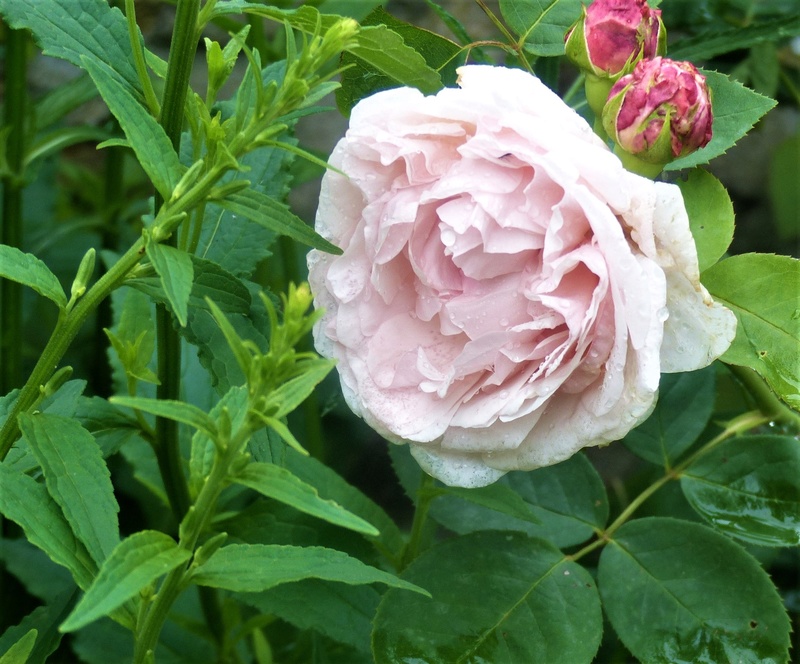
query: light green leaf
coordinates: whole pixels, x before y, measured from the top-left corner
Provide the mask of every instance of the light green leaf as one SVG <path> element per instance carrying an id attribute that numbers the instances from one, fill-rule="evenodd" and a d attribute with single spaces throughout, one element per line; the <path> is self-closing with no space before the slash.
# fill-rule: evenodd
<path id="1" fill-rule="evenodd" d="M 19 416 L 20 427 L 43 470 L 48 491 L 62 510 L 74 533 L 85 545 L 92 558 L 100 565 L 119 541 L 118 508 L 110 478 L 110 474 L 94 438 L 74 419 L 42 413 L 34 415 L 24 413 Z"/>
<path id="2" fill-rule="evenodd" d="M 162 576 L 189 560 L 191 552 L 180 548 L 171 537 L 156 531 L 145 530 L 134 534 L 120 542 L 102 566 L 94 582 L 60 629 L 65 632 L 75 631 L 101 617 L 108 615 L 127 601 L 133 598 L 144 588 Z"/>
<path id="3" fill-rule="evenodd" d="M 271 197 L 251 189 L 234 194 L 216 203 L 222 207 L 232 212 L 243 216 L 278 234 L 286 235 L 302 243 L 326 252 L 336 254 L 342 254 L 340 249 L 323 238 L 298 217 L 291 212 L 287 206 Z"/>
<path id="4" fill-rule="evenodd" d="M 334 501 L 322 499 L 315 487 L 301 480 L 286 469 L 271 463 L 254 462 L 247 465 L 243 471 L 232 478 L 235 483 L 249 487 L 265 496 L 289 505 L 300 511 L 322 519 L 330 523 L 375 537 L 380 533 L 373 525 L 348 511 Z"/>
<path id="5" fill-rule="evenodd" d="M 199 408 L 189 403 L 173 400 L 118 396 L 110 399 L 111 403 L 115 405 L 130 408 L 186 424 L 211 436 L 216 436 L 216 425 L 209 415 Z"/>
<path id="6" fill-rule="evenodd" d="M 31 288 L 41 295 L 51 300 L 62 310 L 67 304 L 67 298 L 59 281 L 46 265 L 32 254 L 24 253 L 15 247 L 0 244 L 0 277 L 11 280 Z"/>
<path id="7" fill-rule="evenodd" d="M 744 436 L 727 441 L 693 463 L 681 476 L 681 486 L 688 500 L 697 512 L 724 533 L 750 543 L 763 546 L 796 546 L 800 544 L 800 441 L 788 436 L 759 435 Z"/>
<path id="8" fill-rule="evenodd" d="M 89 73 L 112 114 L 116 117 L 139 162 L 158 191 L 164 199 L 168 200 L 175 186 L 186 169 L 181 165 L 177 155 L 163 129 L 151 115 L 142 103 L 135 98 L 123 83 L 119 76 L 106 64 L 83 58 L 83 66 Z"/>
<path id="9" fill-rule="evenodd" d="M 714 158 L 723 154 L 737 143 L 760 118 L 776 105 L 776 101 L 755 92 L 719 72 L 701 70 L 706 77 L 712 96 L 712 109 L 713 113 L 712 138 L 708 145 L 684 157 L 675 160 L 664 166 L 667 171 L 693 167 L 707 163 Z"/>
<path id="10" fill-rule="evenodd" d="M 38 633 L 36 629 L 31 629 L 19 640 L 0 657 L 0 664 L 26 664 L 29 656 L 35 645 Z"/>
<path id="11" fill-rule="evenodd" d="M 733 311 L 739 321 L 734 342 L 722 357 L 722 361 L 731 364 L 750 367 L 760 374 L 774 391 L 793 408 L 800 409 L 800 261 L 784 256 L 751 253 L 730 257 L 711 267 L 701 275 L 702 282 L 715 299 Z"/>
<path id="12" fill-rule="evenodd" d="M 24 473 L 8 468 L 5 464 L 0 464 L 0 510 L 4 516 L 20 526 L 29 541 L 47 554 L 54 562 L 67 568 L 72 574 L 77 584 L 82 588 L 88 587 L 93 580 L 97 567 L 82 542 L 77 539 L 59 507 L 49 495 L 45 486 Z"/>
<path id="13" fill-rule="evenodd" d="M 690 227 L 697 248 L 699 267 L 701 272 L 717 262 L 725 253 L 733 238 L 735 216 L 733 206 L 727 191 L 715 176 L 700 168 L 694 168 L 685 179 L 679 179 L 676 183 L 681 191 L 690 223 Z"/>
<path id="14" fill-rule="evenodd" d="M 284 383 L 279 387 L 271 392 L 267 400 L 265 409 L 275 408 L 274 412 L 266 413 L 273 418 L 283 418 L 298 407 L 312 392 L 315 386 L 325 378 L 335 365 L 331 360 L 319 359 L 306 363 L 302 374 Z"/>
<path id="15" fill-rule="evenodd" d="M 781 600 L 767 574 L 753 558 L 731 540 L 702 525 L 665 518 L 646 518 L 632 521 L 622 526 L 602 553 L 598 571 L 598 583 L 605 611 L 621 640 L 638 660 L 651 663 L 696 662 L 746 662 L 759 663 L 788 661 L 789 621 Z M 634 611 L 630 602 L 636 598 Z"/>
<path id="16" fill-rule="evenodd" d="M 564 37 L 569 27 L 579 18 L 581 11 L 581 0 L 500 0 L 499 6 L 504 19 L 515 34 L 520 35 L 520 40 L 525 46 L 525 50 L 537 56 L 556 56 L 564 54 Z"/>
<path id="17" fill-rule="evenodd" d="M 383 598 L 374 621 L 373 652 L 376 664 L 394 664 L 398 662 L 425 662 L 431 664 L 467 663 L 516 664 L 539 662 L 550 664 L 589 664 L 598 649 L 602 632 L 602 618 L 597 590 L 591 575 L 549 543 L 518 533 L 485 531 L 445 541 L 423 554 L 404 571 L 403 578 L 431 590 L 432 600 L 391 590 Z"/>
<path id="18" fill-rule="evenodd" d="M 623 441 L 626 447 L 640 457 L 657 465 L 670 468 L 678 457 L 685 452 L 700 435 L 709 421 L 714 409 L 715 393 L 715 367 L 711 366 L 698 371 L 675 374 L 662 374 L 659 386 L 659 397 L 654 411 L 646 421 L 627 434 Z"/>
<path id="19" fill-rule="evenodd" d="M 171 246 L 150 241 L 147 245 L 147 254 L 160 278 L 161 285 L 173 311 L 181 326 L 185 327 L 187 323 L 189 297 L 192 291 L 194 274 L 192 259 L 188 253 Z"/>
<path id="20" fill-rule="evenodd" d="M 396 576 L 364 564 L 342 552 L 321 547 L 307 547 L 268 545 L 241 545 L 228 545 L 220 549 L 205 563 L 196 568 L 192 575 L 192 581 L 200 585 L 223 588 L 229 590 L 243 592 L 259 592 L 284 583 L 314 578 L 354 585 L 378 583 L 427 595 L 425 590 Z"/>

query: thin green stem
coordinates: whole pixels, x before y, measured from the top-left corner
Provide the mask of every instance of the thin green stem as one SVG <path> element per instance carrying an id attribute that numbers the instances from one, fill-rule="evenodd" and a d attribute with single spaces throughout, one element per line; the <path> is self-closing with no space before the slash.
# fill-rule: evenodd
<path id="1" fill-rule="evenodd" d="M 134 61 L 137 74 L 144 93 L 145 101 L 151 114 L 155 117 L 158 117 L 160 113 L 160 105 L 154 91 L 145 61 L 143 46 L 141 42 L 135 13 L 134 0 L 125 0 L 125 12 Z"/>
<path id="2" fill-rule="evenodd" d="M 11 173 L 2 179 L 2 221 L 0 227 L 0 244 L 20 248 L 22 244 L 23 228 L 23 166 L 25 149 L 27 92 L 26 87 L 26 52 L 28 40 L 26 31 L 10 29 L 6 32 L 5 71 L 4 81 L 5 99 L 3 122 L 3 130 L 7 132 L 5 145 L 7 162 Z M 19 283 L 6 279 L 0 279 L 0 394 L 5 394 L 22 384 L 21 351 L 22 345 L 22 289 Z"/>
<path id="3" fill-rule="evenodd" d="M 409 540 L 403 552 L 401 563 L 401 569 L 406 567 L 409 564 L 418 556 L 422 541 L 426 522 L 431 503 L 439 494 L 435 490 L 433 478 L 423 471 L 421 482 L 417 494 L 417 498 L 410 536 Z"/>

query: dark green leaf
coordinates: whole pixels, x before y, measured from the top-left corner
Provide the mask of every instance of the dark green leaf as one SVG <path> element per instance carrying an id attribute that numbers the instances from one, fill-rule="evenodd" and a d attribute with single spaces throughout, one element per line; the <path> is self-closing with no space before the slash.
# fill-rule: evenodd
<path id="1" fill-rule="evenodd" d="M 547 542 L 516 533 L 488 531 L 451 539 L 431 549 L 414 561 L 403 573 L 403 578 L 431 590 L 432 599 L 390 591 L 384 596 L 374 621 L 373 652 L 377 664 L 394 664 L 398 662 L 421 662 L 441 664 L 464 662 L 502 664 L 538 662 L 576 664 L 591 662 L 600 642 L 602 619 L 596 587 L 589 573 Z"/>
<path id="2" fill-rule="evenodd" d="M 44 473 L 47 490 L 61 509 L 75 534 L 98 564 L 102 563 L 119 541 L 119 531 L 117 513 L 119 509 L 112 486 L 109 472 L 94 438 L 73 419 L 41 413 L 36 415 L 21 414 L 19 419 L 20 427 L 40 464 Z"/>
<path id="3" fill-rule="evenodd" d="M 185 327 L 187 323 L 188 307 L 189 298 L 192 291 L 194 275 L 192 259 L 188 253 L 171 246 L 153 242 L 147 244 L 147 254 L 160 278 L 162 288 L 180 325 Z"/>
<path id="4" fill-rule="evenodd" d="M 60 85 L 36 101 L 34 108 L 37 130 L 46 128 L 60 120 L 69 113 L 98 95 L 96 86 L 88 75 L 84 74 Z"/>
<path id="5" fill-rule="evenodd" d="M 557 56 L 564 54 L 564 37 L 568 29 L 580 16 L 581 0 L 500 0 L 500 10 L 509 27 L 519 36 L 527 51 L 538 56 Z"/>
<path id="6" fill-rule="evenodd" d="M 769 173 L 769 183 L 770 205 L 773 213 L 776 229 L 780 238 L 786 240 L 797 238 L 800 234 L 800 216 L 798 212 L 800 208 L 800 187 L 796 186 L 800 179 L 800 161 L 797 157 L 800 152 L 800 131 L 781 143 L 772 151 Z"/>
<path id="7" fill-rule="evenodd" d="M 761 435 L 741 437 L 729 440 L 694 462 L 681 476 L 681 486 L 688 500 L 699 514 L 725 533 L 750 543 L 765 546 L 797 546 L 800 542 L 800 441 L 790 437 Z"/>
<path id="8" fill-rule="evenodd" d="M 376 528 L 361 518 L 348 511 L 334 501 L 321 499 L 315 487 L 301 480 L 284 468 L 270 463 L 255 462 L 249 464 L 244 470 L 233 478 L 234 482 L 248 487 L 268 497 L 289 505 L 303 512 L 340 526 L 372 536 L 376 536 L 380 533 Z"/>
<path id="9" fill-rule="evenodd" d="M 681 454 L 686 451 L 704 430 L 713 412 L 715 397 L 715 367 L 710 366 L 699 371 L 675 374 L 662 374 L 659 386 L 659 397 L 655 409 L 648 419 L 629 433 L 623 440 L 624 444 L 638 456 L 655 464 L 669 468 Z"/>
<path id="10" fill-rule="evenodd" d="M 598 583 L 605 611 L 625 646 L 641 661 L 655 663 L 694 662 L 724 663 L 737 662 L 787 662 L 789 646 L 789 621 L 779 596 L 766 573 L 753 558 L 732 541 L 702 525 L 665 518 L 647 518 L 632 521 L 622 526 L 602 553 L 598 573 Z"/>
<path id="11" fill-rule="evenodd" d="M 722 73 L 702 70 L 712 94 L 713 123 L 712 128 L 713 136 L 708 145 L 684 157 L 675 160 L 664 166 L 667 171 L 688 168 L 704 164 L 726 152 L 740 140 L 760 118 L 776 105 L 775 100 L 763 96 L 743 86 Z"/>
<path id="12" fill-rule="evenodd" d="M 119 543 L 100 569 L 96 579 L 60 629 L 65 632 L 75 631 L 101 617 L 108 615 L 134 597 L 144 588 L 160 577 L 186 562 L 191 556 L 191 552 L 180 548 L 171 537 L 159 532 L 146 530 L 134 534 Z"/>
<path id="13" fill-rule="evenodd" d="M 62 639 L 63 635 L 59 630 L 60 625 L 74 605 L 80 592 L 73 584 L 71 588 L 63 590 L 46 605 L 40 606 L 30 613 L 17 625 L 6 630 L 0 638 L 0 651 L 5 650 L 4 646 L 20 635 L 30 630 L 35 630 L 38 634 L 34 645 L 24 664 L 43 664 L 55 661 L 49 658 L 52 653 L 57 650 Z"/>
<path id="14" fill-rule="evenodd" d="M 699 167 L 688 173 L 686 180 L 681 179 L 676 182 L 681 191 L 689 218 L 691 231 L 697 248 L 699 267 L 701 272 L 717 262 L 725 253 L 733 237 L 735 215 L 732 203 L 725 187 L 711 174 Z"/>
<path id="15" fill-rule="evenodd" d="M 5 464 L 0 464 L 0 485 L 3 489 L 0 493 L 0 511 L 5 517 L 18 524 L 23 530 L 27 539 L 47 554 L 54 562 L 67 568 L 72 574 L 77 584 L 83 588 L 88 587 L 94 577 L 97 567 L 82 542 L 76 538 L 59 507 L 49 495 L 45 486 L 21 472 L 10 469 Z"/>
<path id="16" fill-rule="evenodd" d="M 0 548 L 0 560 L 5 565 L 5 569 L 21 583 L 29 594 L 40 599 L 45 603 L 51 601 L 65 590 L 71 590 L 75 588 L 75 583 L 67 570 L 53 562 L 47 555 L 24 538 L 14 539 L 3 538 Z"/>
<path id="17" fill-rule="evenodd" d="M 307 547 L 244 544 L 227 546 L 220 549 L 205 563 L 196 568 L 191 577 L 196 584 L 243 592 L 259 592 L 284 583 L 314 578 L 356 585 L 379 583 L 406 590 L 427 594 L 424 590 L 393 575 L 367 565 L 341 552 L 321 547 Z"/>
<path id="18" fill-rule="evenodd" d="M 750 253 L 731 257 L 716 264 L 702 274 L 703 283 L 715 299 L 733 311 L 739 321 L 734 342 L 721 358 L 726 363 L 750 367 L 760 374 L 777 394 L 795 409 L 800 409 L 800 261 L 789 257 Z"/>
<path id="19" fill-rule="evenodd" d="M 448 487 L 440 490 L 443 495 L 456 497 L 475 504 L 520 520 L 535 524 L 541 523 L 533 514 L 529 506 L 517 492 L 503 484 L 495 483 L 491 485 L 475 489 L 468 489 L 457 487 Z"/>
<path id="20" fill-rule="evenodd" d="M 31 254 L 25 253 L 14 247 L 0 244 L 0 277 L 11 280 L 31 288 L 41 295 L 51 300 L 62 310 L 67 304 L 67 298 L 59 281 L 43 262 Z"/>

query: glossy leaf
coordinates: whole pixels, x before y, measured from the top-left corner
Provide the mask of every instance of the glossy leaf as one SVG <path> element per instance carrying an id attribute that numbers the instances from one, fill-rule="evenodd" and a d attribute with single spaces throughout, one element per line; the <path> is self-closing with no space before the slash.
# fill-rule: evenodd
<path id="1" fill-rule="evenodd" d="M 504 19 L 525 46 L 526 51 L 538 56 L 557 56 L 564 54 L 564 36 L 571 25 L 581 16 L 581 0 L 500 0 L 499 6 Z"/>
<path id="2" fill-rule="evenodd" d="M 691 446 L 705 428 L 713 413 L 715 397 L 715 368 L 711 366 L 698 371 L 675 374 L 662 374 L 659 386 L 659 397 L 654 411 L 646 421 L 627 434 L 623 441 L 626 446 L 639 457 L 658 465 L 669 467 Z"/>
<path id="3" fill-rule="evenodd" d="M 314 578 L 356 585 L 378 583 L 424 594 L 428 593 L 414 584 L 370 566 L 342 552 L 321 547 L 300 547 L 292 546 L 235 544 L 221 548 L 206 562 L 196 568 L 192 574 L 192 581 L 200 585 L 222 588 L 242 592 L 259 592 L 284 583 Z"/>
<path id="4" fill-rule="evenodd" d="M 693 167 L 707 163 L 712 159 L 725 153 L 739 141 L 761 117 L 776 105 L 775 100 L 763 96 L 733 80 L 724 74 L 718 72 L 702 70 L 706 78 L 713 97 L 713 110 L 712 139 L 706 146 L 693 153 L 670 162 L 664 167 L 667 171 Z"/>
<path id="5" fill-rule="evenodd" d="M 27 633 L 0 656 L 0 664 L 26 664 L 29 656 L 35 645 L 38 633 L 36 629 L 31 629 Z"/>
<path id="6" fill-rule="evenodd" d="M 22 252 L 15 247 L 0 244 L 0 277 L 28 286 L 41 295 L 51 300 L 62 310 L 67 304 L 67 299 L 63 289 L 58 279 L 43 262 L 31 254 Z"/>
<path id="7" fill-rule="evenodd" d="M 733 311 L 739 321 L 734 342 L 721 358 L 726 363 L 750 367 L 760 374 L 777 394 L 795 409 L 800 409 L 800 261 L 786 256 L 753 253 L 734 256 L 718 263 L 702 274 L 702 281 L 714 298 Z"/>
<path id="8" fill-rule="evenodd" d="M 65 632 L 75 631 L 101 617 L 108 615 L 127 601 L 133 598 L 144 588 L 160 577 L 186 562 L 191 556 L 191 552 L 180 548 L 172 538 L 157 531 L 146 530 L 138 532 L 122 541 L 114 550 L 99 570 L 97 577 L 61 628 Z"/>
<path id="9" fill-rule="evenodd" d="M 753 544 L 764 546 L 796 546 L 800 544 L 800 441 L 788 436 L 757 435 L 731 439 L 697 460 L 681 475 L 681 486 L 686 497 L 697 512 L 724 533 Z"/>
<path id="10" fill-rule="evenodd" d="M 97 563 L 102 563 L 119 541 L 118 511 L 119 507 L 115 498 L 108 468 L 92 435 L 73 419 L 41 413 L 36 415 L 21 414 L 19 419 L 20 427 L 43 470 L 48 491 L 63 512 L 73 531 Z"/>
<path id="11" fill-rule="evenodd" d="M 656 663 L 691 662 L 784 662 L 788 659 L 789 621 L 779 596 L 766 573 L 752 557 L 729 539 L 702 525 L 665 518 L 645 518 L 629 522 L 618 530 L 601 555 L 598 572 L 598 583 L 604 607 L 612 625 L 624 644 L 639 661 Z"/>
<path id="12" fill-rule="evenodd" d="M 77 584 L 83 588 L 88 587 L 94 577 L 97 567 L 82 542 L 78 540 L 57 504 L 49 495 L 45 486 L 22 472 L 10 469 L 4 464 L 0 464 L 0 485 L 3 489 L 0 493 L 0 512 L 8 519 L 18 524 L 29 541 L 47 554 L 54 562 L 67 568 L 72 574 Z"/>
<path id="13" fill-rule="evenodd" d="M 488 531 L 451 539 L 431 549 L 414 561 L 403 573 L 403 578 L 428 589 L 433 599 L 390 590 L 383 598 L 374 621 L 373 652 L 377 664 L 393 664 L 397 662 L 423 662 L 441 664 L 464 662 L 502 664 L 540 662 L 551 664 L 578 664 L 591 662 L 600 643 L 602 620 L 599 598 L 592 576 L 549 543 L 517 533 Z"/>
<path id="14" fill-rule="evenodd" d="M 153 242 L 147 244 L 147 254 L 160 279 L 163 290 L 180 325 L 185 327 L 187 323 L 189 297 L 192 291 L 194 275 L 192 259 L 188 253 L 171 246 Z"/>
<path id="15" fill-rule="evenodd" d="M 686 179 L 681 179 L 676 182 L 681 191 L 689 218 L 691 231 L 697 248 L 699 267 L 701 272 L 717 262 L 725 253 L 733 238 L 735 216 L 732 203 L 725 187 L 710 173 L 700 168 L 690 171 Z"/>
<path id="16" fill-rule="evenodd" d="M 300 511 L 324 520 L 330 523 L 368 535 L 375 536 L 380 533 L 374 526 L 348 511 L 334 501 L 322 499 L 315 487 L 303 481 L 284 468 L 271 463 L 253 462 L 233 478 L 234 482 L 250 488 L 265 496 L 289 505 Z"/>

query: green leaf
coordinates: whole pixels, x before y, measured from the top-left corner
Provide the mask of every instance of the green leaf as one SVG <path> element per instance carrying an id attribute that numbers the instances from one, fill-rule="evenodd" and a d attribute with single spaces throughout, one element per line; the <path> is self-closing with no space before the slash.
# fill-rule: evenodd
<path id="1" fill-rule="evenodd" d="M 137 397 L 116 396 L 110 399 L 111 403 L 115 405 L 130 408 L 186 424 L 199 431 L 203 431 L 210 436 L 216 436 L 216 426 L 212 418 L 201 409 L 189 403 L 181 401 L 162 399 L 152 399 Z"/>
<path id="2" fill-rule="evenodd" d="M 63 635 L 58 628 L 74 605 L 80 591 L 73 585 L 70 589 L 63 590 L 47 604 L 36 608 L 23 619 L 19 624 L 6 630 L 0 638 L 0 651 L 4 650 L 7 643 L 15 641 L 18 636 L 34 630 L 38 633 L 35 643 L 24 664 L 43 664 L 54 661 L 48 657 L 57 650 L 61 642 Z"/>
<path id="3" fill-rule="evenodd" d="M 249 189 L 232 195 L 216 203 L 222 207 L 232 212 L 243 216 L 278 234 L 282 234 L 309 246 L 329 253 L 338 254 L 343 253 L 340 249 L 323 238 L 297 216 L 292 213 L 286 205 L 269 196 L 252 189 Z"/>
<path id="4" fill-rule="evenodd" d="M 712 139 L 706 146 L 684 157 L 675 160 L 664 166 L 667 171 L 689 168 L 707 163 L 714 158 L 723 154 L 737 143 L 751 128 L 758 120 L 776 105 L 777 101 L 761 95 L 733 80 L 724 74 L 713 71 L 701 70 L 706 77 L 712 96 L 713 123 L 712 128 Z"/>
<path id="5" fill-rule="evenodd" d="M 694 462 L 681 476 L 681 486 L 686 497 L 697 512 L 724 533 L 750 543 L 763 546 L 797 546 L 800 542 L 800 441 L 788 436 L 758 435 L 731 439 Z"/>
<path id="6" fill-rule="evenodd" d="M 43 262 L 30 253 L 24 253 L 15 247 L 0 244 L 0 277 L 11 280 L 31 288 L 38 293 L 54 302 L 61 309 L 65 309 L 68 300 L 58 279 Z"/>
<path id="7" fill-rule="evenodd" d="M 48 491 L 55 501 L 61 508 L 74 533 L 85 545 L 92 558 L 99 564 L 107 557 L 119 541 L 119 530 L 117 514 L 119 508 L 115 498 L 108 468 L 92 435 L 73 419 L 41 413 L 36 415 L 24 413 L 19 416 L 20 427 L 43 470 Z"/>
<path id="8" fill-rule="evenodd" d="M 0 658 L 0 664 L 26 664 L 29 656 L 35 645 L 38 633 L 36 629 L 32 629 L 6 651 Z"/>
<path id="9" fill-rule="evenodd" d="M 54 562 L 67 568 L 72 574 L 77 584 L 82 588 L 88 587 L 94 577 L 97 567 L 83 544 L 74 534 L 59 507 L 49 495 L 45 486 L 23 473 L 9 468 L 4 464 L 0 464 L 0 485 L 3 489 L 0 493 L 0 511 L 6 517 L 20 526 L 29 541 L 47 554 Z"/>
<path id="10" fill-rule="evenodd" d="M 712 58 L 716 56 L 736 50 L 745 49 L 764 42 L 775 42 L 784 37 L 800 34 L 800 16 L 789 14 L 775 19 L 753 23 L 747 26 L 740 25 L 722 30 L 703 32 L 686 39 L 679 40 L 669 48 L 669 58 L 676 60 L 689 60 L 695 62 Z"/>
<path id="11" fill-rule="evenodd" d="M 34 112 L 37 130 L 41 130 L 56 123 L 69 113 L 90 100 L 98 96 L 98 91 L 90 77 L 85 74 L 60 84 L 35 102 L 34 106 Z"/>
<path id="12" fill-rule="evenodd" d="M 192 581 L 200 585 L 222 588 L 242 592 L 259 592 L 284 583 L 314 578 L 354 585 L 378 583 L 427 595 L 425 590 L 395 576 L 364 564 L 342 552 L 321 547 L 305 547 L 270 545 L 241 545 L 228 545 L 220 549 L 205 563 L 197 567 L 192 574 Z"/>
<path id="13" fill-rule="evenodd" d="M 255 462 L 248 464 L 242 472 L 232 478 L 234 482 L 250 488 L 265 496 L 287 504 L 303 512 L 340 526 L 371 536 L 377 536 L 380 532 L 368 522 L 348 511 L 334 501 L 322 499 L 316 489 L 311 485 L 301 480 L 289 471 L 275 464 Z"/>
<path id="14" fill-rule="evenodd" d="M 564 37 L 569 27 L 579 18 L 581 11 L 581 0 L 499 0 L 500 11 L 508 25 L 520 38 L 520 42 L 524 44 L 526 51 L 538 56 L 556 56 L 564 54 Z"/>
<path id="15" fill-rule="evenodd" d="M 120 542 L 101 567 L 96 579 L 60 629 L 65 632 L 75 631 L 101 617 L 108 615 L 127 601 L 133 598 L 143 589 L 160 577 L 189 560 L 191 553 L 179 547 L 171 537 L 157 531 L 145 530 L 134 534 Z"/>
<path id="16" fill-rule="evenodd" d="M 772 151 L 769 173 L 769 185 L 770 203 L 778 236 L 786 241 L 800 236 L 800 217 L 797 212 L 800 208 L 800 187 L 796 187 L 800 179 L 800 161 L 797 157 L 800 152 L 800 131 L 781 143 Z"/>
<path id="17" fill-rule="evenodd" d="M 578 664 L 591 662 L 599 646 L 602 630 L 602 618 L 597 590 L 590 574 L 550 544 L 518 533 L 488 531 L 451 539 L 431 549 L 414 561 L 403 573 L 403 578 L 431 590 L 432 599 L 389 591 L 383 598 L 374 621 L 373 648 L 376 664 L 393 664 L 397 662 L 424 662 L 432 664 L 463 662 L 502 664 L 541 662 L 549 664 Z"/>
<path id="18" fill-rule="evenodd" d="M 725 253 L 733 238 L 735 216 L 732 203 L 726 189 L 716 177 L 701 168 L 694 168 L 685 179 L 679 179 L 676 183 L 681 191 L 689 218 L 691 231 L 697 248 L 699 267 L 701 272 L 717 262 Z"/>
<path id="19" fill-rule="evenodd" d="M 476 489 L 466 489 L 458 487 L 447 487 L 439 490 L 443 496 L 452 496 L 509 516 L 517 519 L 535 524 L 541 523 L 533 514 L 528 504 L 523 500 L 521 496 L 508 486 L 497 483 Z"/>
<path id="20" fill-rule="evenodd" d="M 317 359 L 305 363 L 302 374 L 284 383 L 270 393 L 265 408 L 275 407 L 276 411 L 267 413 L 274 418 L 281 418 L 293 411 L 313 392 L 314 387 L 328 375 L 335 365 L 332 361 L 324 359 Z"/>
<path id="21" fill-rule="evenodd" d="M 789 646 L 789 621 L 779 596 L 766 573 L 752 557 L 729 539 L 702 525 L 665 518 L 647 518 L 632 521 L 622 526 L 602 552 L 598 572 L 598 583 L 605 611 L 619 637 L 637 659 L 652 663 L 693 662 L 787 662 Z"/>
<path id="22" fill-rule="evenodd" d="M 789 257 L 750 253 L 731 257 L 716 264 L 702 274 L 702 282 L 715 299 L 733 311 L 739 321 L 734 342 L 722 357 L 722 361 L 731 364 L 750 367 L 760 374 L 774 391 L 793 408 L 800 409 L 800 261 Z"/>
<path id="23" fill-rule="evenodd" d="M 657 465 L 670 468 L 678 457 L 685 452 L 700 435 L 709 421 L 714 409 L 716 367 L 710 366 L 698 371 L 675 374 L 662 374 L 659 386 L 659 397 L 654 411 L 646 421 L 627 434 L 623 441 L 626 447 L 640 457 Z"/>
<path id="24" fill-rule="evenodd" d="M 83 58 L 83 66 L 89 73 L 112 114 L 116 117 L 139 162 L 158 191 L 165 200 L 169 199 L 185 168 L 180 161 L 163 129 L 151 115 L 142 103 L 133 96 L 116 73 L 106 64 Z"/>
<path id="25" fill-rule="evenodd" d="M 0 12 L 12 27 L 29 29 L 45 54 L 66 60 L 83 69 L 82 58 L 111 67 L 131 91 L 140 89 L 136 72 L 125 18 L 120 10 L 112 7 L 104 0 L 70 0 L 69 4 L 60 0 L 37 0 L 33 3 L 28 0 L 0 0 Z"/>
<path id="26" fill-rule="evenodd" d="M 187 323 L 188 307 L 189 298 L 192 291 L 194 274 L 192 259 L 188 253 L 171 246 L 149 241 L 147 245 L 147 254 L 160 278 L 161 285 L 173 311 L 181 326 L 185 327 Z"/>

